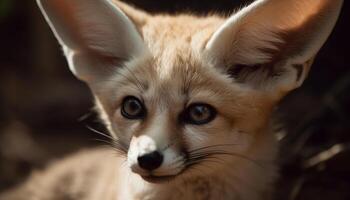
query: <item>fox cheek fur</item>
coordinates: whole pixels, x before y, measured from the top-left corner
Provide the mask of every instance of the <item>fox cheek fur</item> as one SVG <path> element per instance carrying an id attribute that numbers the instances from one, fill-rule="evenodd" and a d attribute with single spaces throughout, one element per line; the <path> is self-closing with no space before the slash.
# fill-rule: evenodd
<path id="1" fill-rule="evenodd" d="M 221 199 L 232 199 L 238 197 L 246 200 L 261 199 L 261 194 L 270 190 L 277 173 L 275 163 L 277 148 L 271 117 L 274 106 L 289 92 L 301 85 L 307 76 L 314 58 L 330 34 L 337 20 L 343 1 L 339 0 L 257 0 L 228 18 L 215 15 L 200 17 L 189 15 L 151 15 L 126 5 L 118 1 L 106 0 L 37 0 L 41 10 L 62 47 L 71 70 L 79 79 L 87 83 L 95 96 L 97 107 L 117 146 L 127 157 L 127 162 L 131 171 L 145 178 L 149 176 L 160 178 L 174 176 L 174 182 L 185 180 L 196 182 L 198 177 L 205 179 L 212 196 Z M 184 192 L 187 199 L 193 199 L 190 193 L 179 184 L 175 188 Z M 254 190 L 242 186 L 237 177 L 250 184 Z M 194 164 L 202 170 L 188 172 Z M 227 188 L 235 192 L 221 192 L 219 188 Z M 176 175 L 183 176 L 183 179 L 177 179 Z M 195 119 L 189 119 L 188 115 L 193 115 Z"/>

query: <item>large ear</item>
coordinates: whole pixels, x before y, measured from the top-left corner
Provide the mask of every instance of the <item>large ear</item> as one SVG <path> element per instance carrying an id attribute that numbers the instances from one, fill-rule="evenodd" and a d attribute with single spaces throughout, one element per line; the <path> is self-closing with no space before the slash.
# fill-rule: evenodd
<path id="1" fill-rule="evenodd" d="M 50 26 L 59 42 L 62 46 L 72 72 L 79 78 L 88 82 L 97 81 L 110 73 L 113 68 L 132 58 L 142 54 L 146 49 L 142 39 L 135 26 L 127 16 L 114 4 L 108 0 L 36 0 L 40 8 Z"/>
<path id="2" fill-rule="evenodd" d="M 343 1 L 344 0 L 257 0 L 231 17 L 215 32 L 206 45 L 205 49 L 216 66 L 219 67 L 238 81 L 245 84 L 255 89 L 264 90 L 264 92 L 269 92 L 277 98 L 281 98 L 289 91 L 300 86 L 306 77 L 313 60 L 313 59 L 330 34 L 337 20 Z"/>

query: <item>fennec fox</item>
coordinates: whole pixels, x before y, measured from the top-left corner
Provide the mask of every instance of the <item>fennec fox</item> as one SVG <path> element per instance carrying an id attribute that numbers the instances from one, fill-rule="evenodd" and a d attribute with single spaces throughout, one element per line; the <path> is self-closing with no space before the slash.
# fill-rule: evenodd
<path id="1" fill-rule="evenodd" d="M 222 199 L 239 200 L 260 200 L 269 198 L 278 173 L 276 163 L 277 145 L 271 115 L 275 105 L 290 91 L 300 86 L 306 77 L 315 56 L 333 29 L 341 8 L 343 0 L 257 0 L 226 19 L 216 15 L 201 17 L 189 15 L 151 15 L 116 1 L 106 0 L 37 0 L 41 10 L 62 47 L 70 68 L 74 75 L 87 83 L 93 92 L 100 115 L 110 132 L 114 148 L 86 151 L 51 165 L 48 170 L 35 174 L 22 186 L 8 194 L 2 199 L 51 200 L 59 199 L 80 200 L 172 200 Z M 122 153 L 119 157 L 114 155 L 115 151 Z"/>

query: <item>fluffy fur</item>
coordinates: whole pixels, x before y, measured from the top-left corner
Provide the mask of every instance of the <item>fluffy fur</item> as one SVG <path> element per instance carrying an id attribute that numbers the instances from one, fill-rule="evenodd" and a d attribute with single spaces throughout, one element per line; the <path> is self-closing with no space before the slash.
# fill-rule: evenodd
<path id="1" fill-rule="evenodd" d="M 70 67 L 75 75 L 89 85 L 94 95 L 101 117 L 112 135 L 112 139 L 122 156 L 112 156 L 114 150 L 99 149 L 86 151 L 52 164 L 46 171 L 34 174 L 24 185 L 1 198 L 6 200 L 27 199 L 39 200 L 54 199 L 90 200 L 101 199 L 121 200 L 134 199 L 146 200 L 179 199 L 187 200 L 206 199 L 269 200 L 278 172 L 276 164 L 277 144 L 271 118 L 274 107 L 283 96 L 301 84 L 306 77 L 314 57 L 331 32 L 339 13 L 343 0 L 258 0 L 227 19 L 219 16 L 200 17 L 189 15 L 158 15 L 152 16 L 121 3 L 104 0 L 38 0 L 41 9 L 63 48 Z M 196 102 L 205 103 L 215 107 L 218 114 L 214 120 L 201 126 L 179 123 L 179 117 L 186 107 Z M 147 109 L 147 117 L 142 120 L 127 120 L 121 114 L 121 105 L 126 95 L 141 98 Z M 136 156 L 158 149 L 164 154 L 163 164 L 151 173 L 138 167 Z M 143 178 L 150 175 L 160 178 L 172 176 L 170 180 L 153 183 Z"/>

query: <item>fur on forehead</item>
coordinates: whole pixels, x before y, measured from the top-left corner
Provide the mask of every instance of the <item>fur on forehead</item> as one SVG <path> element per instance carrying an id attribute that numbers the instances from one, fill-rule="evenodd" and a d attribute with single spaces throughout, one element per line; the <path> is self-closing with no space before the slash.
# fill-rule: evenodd
<path id="1" fill-rule="evenodd" d="M 165 49 L 164 53 L 156 57 L 151 54 L 146 54 L 141 57 L 135 58 L 120 68 L 116 69 L 115 74 L 101 85 L 101 89 L 97 89 L 95 92 L 105 109 L 108 115 L 113 116 L 114 109 L 120 104 L 124 97 L 131 95 L 144 99 L 148 103 L 158 108 L 172 109 L 176 112 L 180 112 L 185 106 L 195 102 L 207 103 L 217 108 L 222 116 L 228 118 L 245 118 L 245 116 L 259 114 L 262 118 L 268 114 L 272 105 L 266 96 L 258 91 L 242 86 L 241 84 L 235 83 L 233 79 L 220 72 L 202 57 L 205 55 L 200 54 L 192 49 L 188 46 L 173 46 Z"/>

